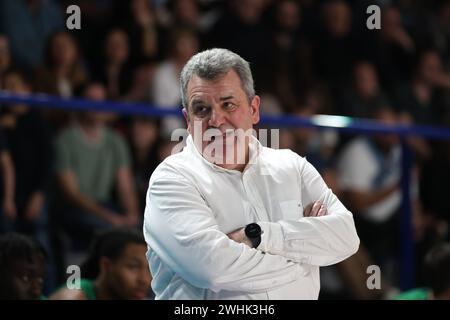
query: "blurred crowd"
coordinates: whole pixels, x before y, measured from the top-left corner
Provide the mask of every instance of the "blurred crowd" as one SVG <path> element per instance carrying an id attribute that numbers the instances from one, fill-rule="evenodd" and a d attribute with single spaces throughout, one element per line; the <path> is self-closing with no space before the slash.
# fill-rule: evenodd
<path id="1" fill-rule="evenodd" d="M 446 127 L 450 126 L 450 1 L 388 0 L 132 0 L 128 1 L 114 0 L 1 0 L 0 5 L 0 89 L 17 94 L 45 93 L 61 97 L 145 103 L 162 108 L 180 108 L 179 73 L 189 58 L 200 50 L 219 46 L 234 51 L 250 62 L 263 114 L 310 116 L 325 114 L 372 119 L 389 125 L 412 124 Z M 1 179 L 0 234 L 15 232 L 20 253 L 29 252 L 30 260 L 45 261 L 45 281 L 39 282 L 43 294 L 49 295 L 64 283 L 69 265 L 85 265 L 95 256 L 97 270 L 85 285 L 84 298 L 92 291 L 92 281 L 109 289 L 108 282 L 135 281 L 128 292 L 97 292 L 97 297 L 140 297 L 144 290 L 150 298 L 149 278 L 139 267 L 142 261 L 136 258 L 134 270 L 141 275 L 128 279 L 108 263 L 144 251 L 136 235 L 127 235 L 137 247 L 109 242 L 102 257 L 88 250 L 98 250 L 99 233 L 119 227 L 140 231 L 149 177 L 158 164 L 171 153 L 178 141 L 171 141 L 172 130 L 186 127 L 180 117 L 155 118 L 140 116 L 128 116 L 95 110 L 79 112 L 1 103 L 0 108 L 0 175 Z M 317 169 L 330 187 L 353 213 L 362 245 L 356 255 L 334 267 L 324 268 L 322 275 L 322 298 L 355 298 L 378 299 L 394 296 L 400 284 L 401 173 L 401 140 L 394 134 L 361 136 L 307 128 L 281 129 L 279 145 L 306 157 Z M 450 202 L 446 198 L 450 193 L 450 141 L 411 136 L 405 142 L 411 149 L 413 163 L 410 184 L 415 260 L 415 285 L 428 286 L 424 257 L 434 245 L 449 240 Z M 383 279 L 381 290 L 369 290 L 366 285 L 367 265 L 380 265 Z M 381 30 L 368 30 L 366 9 L 372 3 L 381 7 Z M 81 8 L 81 30 L 68 30 L 66 8 L 75 3 Z M 52 297 L 77 299 L 76 293 L 61 290 Z M 20 235 L 33 237 L 37 243 L 20 239 Z"/>

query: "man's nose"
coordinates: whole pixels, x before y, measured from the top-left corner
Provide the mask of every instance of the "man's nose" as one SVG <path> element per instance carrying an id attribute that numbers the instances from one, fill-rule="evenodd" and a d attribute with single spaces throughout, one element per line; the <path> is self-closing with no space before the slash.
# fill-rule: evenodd
<path id="1" fill-rule="evenodd" d="M 223 124 L 226 122 L 226 116 L 224 111 L 223 111 L 219 108 L 213 108 L 211 114 L 208 124 L 209 126 L 218 128 Z"/>

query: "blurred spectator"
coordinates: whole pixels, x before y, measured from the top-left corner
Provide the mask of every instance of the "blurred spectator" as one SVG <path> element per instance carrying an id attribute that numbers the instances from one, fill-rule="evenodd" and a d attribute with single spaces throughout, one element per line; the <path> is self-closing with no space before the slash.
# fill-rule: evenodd
<path id="1" fill-rule="evenodd" d="M 7 37 L 3 35 L 0 34 L 0 89 L 3 89 L 3 76 L 4 74 L 8 69 L 11 65 L 11 55 L 9 45 L 9 41 Z"/>
<path id="2" fill-rule="evenodd" d="M 172 155 L 177 152 L 180 152 L 185 145 L 185 138 L 184 141 L 179 142 L 177 141 L 163 140 L 158 149 L 158 161 L 159 163 L 169 156 Z"/>
<path id="3" fill-rule="evenodd" d="M 156 119 L 141 116 L 132 118 L 129 133 L 129 137 L 133 161 L 133 167 L 134 179 L 140 203 L 140 208 L 145 208 L 146 195 L 149 180 L 152 173 L 159 163 L 158 150 L 160 144 L 159 131 L 159 126 L 160 122 Z"/>
<path id="4" fill-rule="evenodd" d="M 106 86 L 108 99 L 120 99 L 127 94 L 130 89 L 133 71 L 130 62 L 130 54 L 129 39 L 127 34 L 123 29 L 115 28 L 107 33 L 103 50 L 104 56 L 99 65 L 94 67 L 91 74 L 92 74 L 93 79 L 102 83 Z"/>
<path id="5" fill-rule="evenodd" d="M 307 86 L 310 86 L 313 80 L 313 68 L 311 47 L 304 34 L 300 31 L 301 11 L 297 1 L 287 0 L 276 2 L 274 17 L 275 23 L 271 41 L 272 41 L 273 59 L 272 70 L 273 75 L 269 75 L 267 79 L 263 79 L 259 85 L 260 91 L 275 90 L 283 105 L 285 110 L 290 112 L 294 110 L 297 103 L 298 97 L 300 92 L 304 91 Z M 276 84 L 274 87 L 274 78 Z"/>
<path id="6" fill-rule="evenodd" d="M 410 75 L 410 67 L 415 53 L 416 47 L 414 40 L 407 31 L 403 24 L 401 13 L 395 6 L 389 6 L 382 9 L 381 14 L 381 29 L 378 31 L 373 31 L 365 34 L 361 48 L 364 52 L 363 54 L 364 58 L 373 61 L 380 73 L 380 77 L 384 87 L 392 92 L 397 84 L 406 80 Z"/>
<path id="7" fill-rule="evenodd" d="M 48 37 L 57 30 L 62 30 L 65 24 L 61 8 L 55 0 L 2 0 L 0 3 L 0 32 L 4 32 L 8 36 L 14 60 L 19 66 L 31 70 L 41 64 L 44 50 L 44 46 Z"/>
<path id="8" fill-rule="evenodd" d="M 421 52 L 418 56 L 417 62 L 412 80 L 398 87 L 397 94 L 397 102 L 401 111 L 402 122 L 406 124 L 435 125 L 443 125 L 450 113 L 450 109 L 446 104 L 446 95 L 450 95 L 450 74 L 444 71 L 439 53 L 432 49 Z M 408 139 L 410 144 L 420 159 L 428 159 L 431 155 L 431 150 L 427 141 L 420 137 L 411 137 Z"/>
<path id="9" fill-rule="evenodd" d="M 199 32 L 201 28 L 201 17 L 198 6 L 198 2 L 195 0 L 169 0 L 168 3 L 168 10 L 172 13 L 172 17 L 171 26 L 181 29 L 189 29 L 195 32 Z"/>
<path id="10" fill-rule="evenodd" d="M 51 35 L 48 40 L 46 46 L 43 64 L 36 69 L 34 82 L 36 91 L 67 98 L 72 97 L 75 93 L 87 80 L 87 74 L 82 63 L 79 49 L 75 40 L 71 34 L 65 31 L 60 31 Z M 46 120 L 51 126 L 52 134 L 68 124 L 71 118 L 72 112 L 65 110 L 56 110 L 48 109 L 43 111 L 43 115 Z"/>
<path id="11" fill-rule="evenodd" d="M 436 10 L 437 19 L 430 20 L 435 23 L 432 28 L 431 35 L 434 39 L 434 46 L 437 47 L 442 54 L 447 68 L 450 68 L 450 5 L 450 1 L 441 1 Z"/>
<path id="12" fill-rule="evenodd" d="M 402 293 L 394 298 L 397 300 L 450 300 L 450 243 L 445 242 L 436 245 L 430 250 L 425 258 L 424 265 L 425 274 L 427 275 L 427 287 L 414 289 Z"/>
<path id="13" fill-rule="evenodd" d="M 417 20 L 413 26 L 414 34 L 418 44 L 418 47 L 426 48 L 427 47 L 435 47 L 441 54 L 446 68 L 450 67 L 450 2 L 446 0 L 439 0 L 428 3 L 432 8 L 431 12 L 416 12 L 416 16 Z"/>
<path id="14" fill-rule="evenodd" d="M 433 143 L 433 150 L 432 157 L 423 163 L 420 179 L 420 195 L 427 217 L 432 221 L 431 225 L 435 227 L 434 234 L 450 242 L 450 204 L 447 198 L 450 193 L 450 140 L 440 140 Z"/>
<path id="15" fill-rule="evenodd" d="M 270 65 L 267 61 L 272 61 L 271 54 L 272 53 L 270 40 L 267 36 L 268 32 L 268 28 L 262 21 L 262 16 L 268 4 L 266 0 L 233 0 L 226 2 L 226 9 L 213 27 L 209 33 L 205 45 L 208 47 L 221 47 L 226 48 L 235 52 L 241 56 L 251 64 L 255 79 L 255 83 L 259 83 L 260 79 L 264 79 L 268 71 L 270 71 Z"/>
<path id="16" fill-rule="evenodd" d="M 433 49 L 429 49 L 419 53 L 412 80 L 399 87 L 397 95 L 398 97 L 398 104 L 405 120 L 419 124 L 441 124 L 445 112 L 443 100 L 443 96 L 444 92 L 450 92 L 450 74 L 445 72 L 439 52 Z"/>
<path id="17" fill-rule="evenodd" d="M 25 300 L 46 299 L 43 295 L 43 289 L 46 273 L 46 253 L 44 249 L 38 242 L 27 236 L 16 233 L 7 233 L 0 236 L 0 300 Z"/>
<path id="18" fill-rule="evenodd" d="M 333 160 L 334 150 L 338 141 L 337 132 L 331 129 L 325 130 L 318 130 L 314 128 L 301 127 L 290 130 L 293 134 L 294 140 L 294 144 L 291 149 L 298 154 L 307 158 L 321 174 L 327 184 L 335 193 L 339 192 L 336 181 L 335 172 L 333 165 Z M 307 106 L 295 113 L 295 115 L 308 118 L 315 115 L 312 108 Z"/>
<path id="19" fill-rule="evenodd" d="M 36 236 L 49 252 L 48 225 L 47 194 L 52 171 L 51 145 L 49 132 L 44 121 L 38 112 L 26 105 L 18 104 L 8 106 L 8 113 L 13 119 L 5 129 L 9 147 L 14 165 L 15 177 L 15 205 L 17 209 L 17 216 L 7 224 L 5 220 L 3 226 L 8 230 L 17 231 Z M 21 72 L 12 70 L 6 73 L 4 77 L 5 89 L 15 94 L 31 94 L 31 87 Z"/>
<path id="20" fill-rule="evenodd" d="M 58 0 L 64 10 L 69 6 L 75 4 L 80 7 L 81 15 L 81 29 L 73 30 L 70 31 L 73 36 L 77 38 L 79 45 L 82 50 L 83 57 L 89 70 L 94 66 L 98 65 L 103 59 L 103 52 L 102 48 L 103 44 L 102 40 L 109 29 L 110 31 L 111 25 L 116 26 L 118 21 L 114 15 L 114 6 L 115 2 L 126 3 L 129 1 L 117 0 L 77 0 L 76 3 L 72 0 Z M 118 10 L 123 14 L 124 10 Z"/>
<path id="21" fill-rule="evenodd" d="M 301 27 L 304 31 L 306 35 L 311 36 L 315 35 L 321 23 L 318 23 L 320 14 L 320 5 L 323 0 L 297 0 L 301 8 L 302 14 L 302 18 Z"/>
<path id="22" fill-rule="evenodd" d="M 135 226 L 139 225 L 139 210 L 131 170 L 131 163 L 129 151 L 123 138 L 110 129 L 106 124 L 107 114 L 94 111 L 80 113 L 77 121 L 58 135 L 56 143 L 56 170 L 59 186 L 66 201 L 63 211 L 65 227 L 68 233 L 75 239 L 74 244 L 79 246 L 74 248 L 82 251 L 86 249 L 95 231 L 112 226 L 119 226 L 124 225 Z M 84 98 L 100 101 L 105 99 L 106 95 L 105 89 L 102 85 L 93 83 L 87 86 L 83 93 Z M 115 203 L 113 196 L 114 187 L 119 197 L 119 202 Z"/>
<path id="23" fill-rule="evenodd" d="M 75 40 L 69 32 L 61 31 L 52 35 L 48 40 L 47 45 L 45 50 L 44 63 L 41 67 L 37 69 L 36 76 L 36 83 L 35 87 L 36 91 L 47 93 L 64 97 L 72 97 L 75 90 L 87 82 L 87 75 L 81 60 L 79 49 Z"/>
<path id="24" fill-rule="evenodd" d="M 144 240 L 142 233 L 134 229 L 122 228 L 118 228 L 108 230 L 98 235 L 92 243 L 89 255 L 87 259 L 81 268 L 82 279 L 80 281 L 81 289 L 71 289 L 64 287 L 60 289 L 49 297 L 53 300 L 107 300 L 130 299 L 142 299 L 149 298 L 151 280 L 151 276 L 146 258 L 147 245 Z"/>
<path id="25" fill-rule="evenodd" d="M 134 64 L 152 61 L 153 62 L 163 60 L 163 52 L 165 35 L 156 15 L 151 1 L 145 0 L 134 0 L 130 1 L 116 1 L 117 21 L 121 21 L 120 25 L 126 30 L 130 40 L 130 54 L 131 60 Z"/>
<path id="26" fill-rule="evenodd" d="M 4 226 L 2 220 L 13 221 L 17 218 L 17 213 L 15 201 L 15 176 L 14 167 L 10 152 L 7 148 L 6 138 L 2 128 L 0 126 L 0 175 L 1 179 L 0 184 L 0 193 L 2 196 L 1 200 L 0 219 L 0 232 L 4 232 Z"/>
<path id="27" fill-rule="evenodd" d="M 330 89 L 326 84 L 320 83 L 314 83 L 304 92 L 303 96 L 303 100 L 301 102 L 310 108 L 313 114 L 334 114 L 335 108 L 333 101 L 333 97 L 334 98 Z"/>
<path id="28" fill-rule="evenodd" d="M 151 92 L 149 92 L 149 85 L 151 86 L 154 76 L 155 68 L 155 64 L 151 63 L 144 63 L 136 66 L 133 72 L 133 76 L 131 80 L 131 86 L 128 92 L 123 98 L 124 101 L 141 102 L 146 103 L 150 103 L 151 99 Z"/>
<path id="29" fill-rule="evenodd" d="M 396 279 L 395 263 L 398 251 L 398 245 L 399 211 L 401 202 L 400 175 L 401 166 L 400 159 L 400 146 L 397 136 L 393 134 L 379 134 L 371 138 L 356 138 L 344 147 L 337 163 L 337 172 L 338 186 L 342 189 L 346 205 L 353 212 L 357 228 L 361 241 L 367 248 L 369 253 L 388 279 Z M 398 123 L 397 115 L 388 107 L 378 108 L 374 113 L 374 119 L 385 124 L 394 124 Z"/>
<path id="30" fill-rule="evenodd" d="M 182 0 L 167 0 L 167 9 L 169 13 L 170 20 L 169 21 L 171 28 L 188 29 L 195 33 L 199 38 L 202 45 L 205 37 L 216 22 L 220 14 L 220 9 L 217 11 L 218 7 L 225 4 L 218 1 L 215 4 L 214 1 Z"/>
<path id="31" fill-rule="evenodd" d="M 198 52 L 198 39 L 191 31 L 175 29 L 170 32 L 169 49 L 167 59 L 157 66 L 151 85 L 151 94 L 153 103 L 158 107 L 167 108 L 172 108 L 181 105 L 180 97 L 179 76 L 182 68 L 191 56 Z M 185 127 L 184 123 L 180 117 L 166 117 L 162 123 L 162 135 L 169 138 L 174 129 Z"/>
<path id="32" fill-rule="evenodd" d="M 323 29 L 315 38 L 314 50 L 313 53 L 318 74 L 335 90 L 343 81 L 347 81 L 351 71 L 352 63 L 355 58 L 355 44 L 351 33 L 352 11 L 350 6 L 344 0 L 331 0 L 324 2 L 322 8 L 322 23 Z"/>
<path id="33" fill-rule="evenodd" d="M 382 91 L 378 79 L 377 71 L 372 63 L 362 61 L 355 64 L 353 68 L 353 77 L 350 88 L 345 91 L 338 114 L 348 116 L 363 118 L 369 118 L 377 108 L 388 104 L 387 98 Z"/>

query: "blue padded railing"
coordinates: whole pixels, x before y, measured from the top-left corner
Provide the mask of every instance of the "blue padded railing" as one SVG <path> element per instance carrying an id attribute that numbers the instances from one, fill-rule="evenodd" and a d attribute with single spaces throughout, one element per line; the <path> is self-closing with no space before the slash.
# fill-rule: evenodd
<path id="1" fill-rule="evenodd" d="M 309 127 L 321 129 L 331 128 L 341 132 L 355 133 L 369 135 L 379 133 L 392 133 L 400 136 L 402 145 L 402 177 L 401 181 L 402 193 L 401 256 L 400 286 L 404 290 L 414 287 L 414 258 L 412 234 L 412 224 L 410 196 L 410 171 L 412 163 L 412 153 L 406 141 L 408 136 L 419 136 L 434 139 L 450 139 L 450 128 L 412 125 L 398 125 L 392 126 L 365 119 L 361 119 L 349 117 L 325 115 L 318 115 L 307 118 L 295 116 L 276 116 L 262 115 L 260 124 L 272 127 Z M 94 101 L 83 99 L 66 99 L 44 94 L 24 95 L 11 94 L 5 91 L 0 91 L 0 104 L 26 104 L 31 106 L 69 110 L 84 110 L 107 111 L 127 115 L 140 115 L 157 117 L 172 116 L 182 117 L 181 108 L 177 106 L 169 109 L 158 108 L 149 104 L 108 101 Z"/>

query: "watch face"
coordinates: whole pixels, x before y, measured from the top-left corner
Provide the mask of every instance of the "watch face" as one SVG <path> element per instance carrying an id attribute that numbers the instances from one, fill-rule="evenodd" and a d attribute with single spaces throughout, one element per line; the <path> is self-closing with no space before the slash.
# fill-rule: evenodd
<path id="1" fill-rule="evenodd" d="M 261 228 L 258 224 L 254 223 L 248 224 L 245 230 L 245 234 L 246 232 L 247 237 L 251 238 L 255 238 L 260 236 L 261 234 Z"/>

